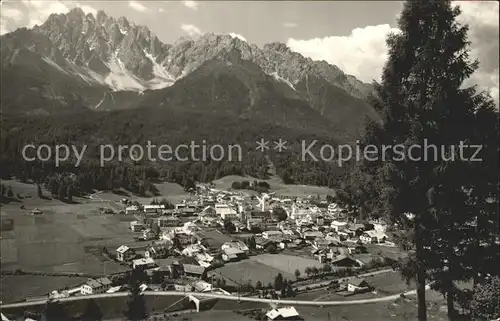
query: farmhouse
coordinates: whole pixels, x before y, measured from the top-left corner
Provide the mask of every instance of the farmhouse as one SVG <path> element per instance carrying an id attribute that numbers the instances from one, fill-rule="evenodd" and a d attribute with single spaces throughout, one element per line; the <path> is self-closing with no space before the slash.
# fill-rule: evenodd
<path id="1" fill-rule="evenodd" d="M 348 256 L 344 255 L 340 255 L 332 259 L 332 264 L 336 266 L 347 267 L 359 267 L 360 265 L 360 263 L 356 260 Z"/>
<path id="2" fill-rule="evenodd" d="M 137 232 L 141 231 L 145 229 L 145 226 L 141 223 L 137 221 L 133 221 L 131 222 L 130 223 L 130 227 L 131 231 L 136 232 Z"/>
<path id="3" fill-rule="evenodd" d="M 32 210 L 31 213 L 33 215 L 40 215 L 44 213 L 40 210 L 41 209 L 36 208 Z"/>
<path id="4" fill-rule="evenodd" d="M 248 246 L 242 242 L 240 241 L 230 241 L 232 242 L 227 242 L 222 245 L 220 249 L 224 250 L 228 248 L 235 248 L 247 254 L 248 254 L 249 250 Z"/>
<path id="5" fill-rule="evenodd" d="M 342 211 L 342 209 L 338 204 L 334 203 L 330 203 L 327 208 L 328 213 L 332 215 L 337 215 L 341 213 Z"/>
<path id="6" fill-rule="evenodd" d="M 271 241 L 271 240 L 259 237 L 257 237 L 256 239 L 255 237 L 256 247 L 258 249 L 264 249 L 269 246 L 273 244 L 276 245 L 275 242 Z"/>
<path id="7" fill-rule="evenodd" d="M 203 215 L 205 216 L 200 216 L 199 219 L 203 225 L 210 227 L 215 227 L 218 219 L 219 218 L 211 216 L 207 215 Z"/>
<path id="8" fill-rule="evenodd" d="M 131 266 L 135 269 L 142 269 L 144 270 L 149 269 L 153 269 L 158 267 L 156 264 L 154 259 L 150 258 L 140 258 L 142 259 L 137 259 L 132 261 L 133 265 Z"/>
<path id="9" fill-rule="evenodd" d="M 160 227 L 173 227 L 178 226 L 180 222 L 179 218 L 178 218 L 174 216 L 161 216 L 163 217 L 158 217 L 156 220 L 156 224 Z"/>
<path id="10" fill-rule="evenodd" d="M 158 214 L 162 212 L 165 208 L 165 205 L 144 205 L 144 213 L 147 214 Z"/>
<path id="11" fill-rule="evenodd" d="M 145 257 L 148 258 L 154 258 L 152 259 L 168 257 L 169 252 L 169 247 L 163 244 L 154 244 L 156 245 L 151 245 L 145 252 Z"/>
<path id="12" fill-rule="evenodd" d="M 323 238 L 324 236 L 324 234 L 322 232 L 318 231 L 307 231 L 303 233 L 303 238 L 306 240 L 315 240 L 317 238 Z"/>
<path id="13" fill-rule="evenodd" d="M 199 265 L 208 268 L 213 260 L 214 260 L 214 257 L 207 253 L 199 253 L 195 255 L 195 257 Z"/>
<path id="14" fill-rule="evenodd" d="M 206 282 L 201 280 L 199 280 L 194 282 L 193 281 L 192 285 L 197 292 L 210 292 L 212 289 L 212 284 Z"/>
<path id="15" fill-rule="evenodd" d="M 175 234 L 174 238 L 178 239 L 180 244 L 184 247 L 192 243 L 194 238 L 189 235 L 185 234 L 182 234 L 178 233 L 180 234 Z"/>
<path id="16" fill-rule="evenodd" d="M 355 293 L 359 293 L 368 292 L 371 290 L 371 287 L 364 279 L 360 279 L 356 278 L 357 279 L 353 279 L 347 283 L 347 291 Z"/>
<path id="17" fill-rule="evenodd" d="M 299 314 L 295 308 L 293 307 L 283 307 L 285 308 L 273 309 L 271 310 L 266 313 L 267 318 L 270 320 L 300 320 L 300 318 Z"/>
<path id="18" fill-rule="evenodd" d="M 270 220 L 272 216 L 270 211 L 252 211 L 248 217 L 249 218 L 253 219 Z"/>
<path id="19" fill-rule="evenodd" d="M 107 277 L 103 277 L 105 278 L 93 279 L 89 279 L 81 288 L 81 294 L 83 295 L 87 295 L 104 293 L 110 288 L 112 283 L 111 282 Z"/>
<path id="20" fill-rule="evenodd" d="M 134 250 L 125 245 L 121 245 L 116 251 L 116 257 L 118 261 L 124 262 L 132 260 L 135 256 L 136 254 Z"/>
<path id="21" fill-rule="evenodd" d="M 205 277 L 206 273 L 206 268 L 205 268 L 201 266 L 189 264 L 183 264 L 184 274 L 189 277 L 193 277 L 202 279 Z"/>
<path id="22" fill-rule="evenodd" d="M 270 230 L 262 233 L 262 237 L 268 239 L 269 239 L 276 236 L 282 236 L 283 234 L 283 232 L 279 231 L 274 231 Z"/>
<path id="23" fill-rule="evenodd" d="M 204 246 L 197 244 L 189 244 L 191 245 L 187 245 L 182 251 L 182 253 L 183 255 L 191 257 L 196 255 L 196 254 L 204 252 L 206 250 L 204 247 Z"/>
<path id="24" fill-rule="evenodd" d="M 146 229 L 142 231 L 142 238 L 145 240 L 152 240 L 156 238 L 157 237 L 155 232 L 153 230 L 149 229 Z"/>
<path id="25" fill-rule="evenodd" d="M 331 228 L 337 232 L 338 232 L 343 229 L 347 226 L 347 222 L 337 221 L 332 221 L 331 226 Z"/>
<path id="26" fill-rule="evenodd" d="M 138 214 L 139 212 L 139 208 L 136 206 L 130 206 L 125 209 L 125 214 L 129 215 Z"/>
<path id="27" fill-rule="evenodd" d="M 360 237 L 361 242 L 365 243 L 383 243 L 387 240 L 387 236 L 384 232 L 380 231 L 373 230 L 369 230 L 369 231 L 364 232 Z"/>
<path id="28" fill-rule="evenodd" d="M 237 261 L 246 257 L 246 253 L 237 248 L 231 247 L 228 248 L 224 248 L 223 251 L 222 257 L 224 261 L 228 262 L 231 261 Z"/>
<path id="29" fill-rule="evenodd" d="M 215 209 L 216 215 L 220 217 L 223 220 L 236 220 L 239 218 L 239 214 L 232 208 L 226 204 L 215 204 Z"/>

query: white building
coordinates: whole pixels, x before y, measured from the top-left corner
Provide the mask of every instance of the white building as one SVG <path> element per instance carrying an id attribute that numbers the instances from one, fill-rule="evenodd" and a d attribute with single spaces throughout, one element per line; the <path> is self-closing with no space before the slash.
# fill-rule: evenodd
<path id="1" fill-rule="evenodd" d="M 383 232 L 374 230 L 370 230 L 365 232 L 360 236 L 361 243 L 362 242 L 366 244 L 373 243 L 384 243 L 388 238 L 388 236 Z"/>
<path id="2" fill-rule="evenodd" d="M 329 214 L 336 215 L 340 214 L 341 213 L 343 209 L 336 203 L 330 203 L 327 209 Z"/>
<path id="3" fill-rule="evenodd" d="M 156 264 L 154 259 L 150 258 L 140 258 L 142 259 L 137 259 L 132 261 L 133 265 L 133 268 L 149 269 L 153 269 L 158 267 Z"/>
<path id="4" fill-rule="evenodd" d="M 284 308 L 273 309 L 267 312 L 266 315 L 267 316 L 269 320 L 295 320 L 299 317 L 299 313 L 297 311 L 294 307 L 282 307 Z"/>
<path id="5" fill-rule="evenodd" d="M 144 213 L 151 214 L 157 213 L 161 213 L 161 211 L 165 209 L 165 205 L 161 204 L 163 205 L 144 205 Z"/>
<path id="6" fill-rule="evenodd" d="M 262 233 L 262 237 L 268 239 L 271 237 L 276 236 L 282 236 L 283 234 L 283 232 L 279 231 L 266 231 Z"/>
<path id="7" fill-rule="evenodd" d="M 339 221 L 334 220 L 334 221 L 331 222 L 331 228 L 337 232 L 338 232 L 343 229 L 347 227 L 347 222 Z"/>
<path id="8" fill-rule="evenodd" d="M 217 216 L 221 217 L 221 219 L 226 220 L 226 219 L 231 220 L 235 220 L 239 219 L 239 215 L 236 210 L 226 204 L 218 203 L 219 204 L 215 204 L 215 211 Z"/>
<path id="9" fill-rule="evenodd" d="M 130 207 L 126 207 L 125 212 L 128 215 L 138 214 L 139 212 L 139 208 L 136 206 L 128 206 Z"/>
<path id="10" fill-rule="evenodd" d="M 291 209 L 291 212 L 289 216 L 292 219 L 297 220 L 301 220 L 311 214 L 311 211 L 308 209 L 300 207 L 294 204 Z"/>
<path id="11" fill-rule="evenodd" d="M 135 251 L 129 247 L 125 245 L 123 245 L 116 249 L 116 257 L 118 261 L 125 262 L 131 260 L 135 255 Z"/>
<path id="12" fill-rule="evenodd" d="M 89 279 L 81 288 L 81 294 L 84 295 L 88 295 L 104 293 L 110 288 L 112 284 L 110 280 L 106 277 L 102 278 L 96 279 Z"/>
<path id="13" fill-rule="evenodd" d="M 240 241 L 230 241 L 232 242 L 227 242 L 222 245 L 221 248 L 223 250 L 230 248 L 235 248 L 247 254 L 249 253 L 249 249 L 247 245 Z"/>
<path id="14" fill-rule="evenodd" d="M 130 228 L 133 232 L 137 232 L 141 231 L 145 229 L 145 226 L 141 223 L 137 221 L 134 221 L 130 222 Z"/>

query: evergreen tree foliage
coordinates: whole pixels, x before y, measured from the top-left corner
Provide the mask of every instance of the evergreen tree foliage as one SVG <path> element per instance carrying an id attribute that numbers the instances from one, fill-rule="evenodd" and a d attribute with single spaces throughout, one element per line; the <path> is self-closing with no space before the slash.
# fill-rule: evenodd
<path id="1" fill-rule="evenodd" d="M 493 248 L 494 222 L 498 222 L 498 211 L 493 208 L 498 202 L 498 165 L 498 147 L 494 139 L 498 137 L 498 115 L 489 96 L 477 91 L 475 87 L 464 87 L 464 83 L 478 67 L 478 62 L 469 58 L 468 28 L 455 22 L 460 12 L 459 7 L 452 7 L 451 1 L 406 1 L 398 23 L 401 32 L 388 37 L 389 57 L 372 103 L 382 116 L 383 123 L 370 122 L 367 126 L 367 134 L 361 145 L 362 150 L 369 145 L 377 146 L 378 154 L 375 160 L 365 158 L 350 175 L 343 193 L 345 202 L 353 204 L 355 209 L 361 212 L 366 209 L 378 216 L 384 216 L 399 226 L 398 243 L 411 252 L 408 259 L 401 265 L 403 277 L 416 279 L 418 284 L 418 320 L 426 320 L 425 283 L 434 280 L 434 287 L 447 296 L 449 319 L 455 316 L 453 300 L 458 290 L 454 281 L 464 281 L 474 277 L 474 271 L 483 270 L 474 258 L 478 250 L 485 252 L 485 261 L 494 262 Z M 476 158 L 484 158 L 482 162 L 471 161 L 476 147 L 459 149 L 464 145 L 482 145 L 482 149 Z M 475 242 L 474 237 L 479 234 L 484 241 Z M 415 219 L 409 219 L 407 213 L 413 214 Z M 382 146 L 392 147 L 385 150 Z"/>
<path id="2" fill-rule="evenodd" d="M 103 315 L 100 309 L 100 308 L 93 299 L 89 299 L 87 303 L 86 307 L 81 317 L 81 321 L 102 321 L 103 319 Z"/>

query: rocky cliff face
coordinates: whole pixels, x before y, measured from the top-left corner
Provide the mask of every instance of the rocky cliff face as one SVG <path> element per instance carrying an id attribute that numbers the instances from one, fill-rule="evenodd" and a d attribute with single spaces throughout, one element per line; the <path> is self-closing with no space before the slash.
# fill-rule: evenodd
<path id="1" fill-rule="evenodd" d="M 116 19 L 99 10 L 95 17 L 77 8 L 66 14 L 53 14 L 41 25 L 30 30 L 22 28 L 1 37 L 3 98 L 2 103 L 3 111 L 29 113 L 36 109 L 39 113 L 55 113 L 83 107 L 98 109 L 136 108 L 153 106 L 182 108 L 229 114 L 245 118 L 270 119 L 282 125 L 305 126 L 300 121 L 308 118 L 308 126 L 327 129 L 330 124 L 341 134 L 348 133 L 349 137 L 358 136 L 366 116 L 373 119 L 379 117 L 365 100 L 373 87 L 345 73 L 337 67 L 324 61 L 314 61 L 295 52 L 282 43 L 270 43 L 261 48 L 233 36 L 209 33 L 193 39 L 188 38 L 180 39 L 173 44 L 164 44 L 146 27 L 136 25 L 123 17 Z"/>
<path id="2" fill-rule="evenodd" d="M 263 69 L 266 73 L 280 77 L 294 84 L 298 83 L 309 74 L 321 77 L 355 97 L 365 97 L 372 87 L 346 74 L 342 70 L 324 61 L 314 61 L 290 50 L 284 43 L 270 43 L 261 48 L 229 35 L 206 34 L 195 39 L 182 39 L 172 45 L 162 43 L 146 26 L 138 26 L 123 17 L 116 19 L 107 15 L 100 10 L 95 17 L 91 14 L 85 15 L 81 9 L 77 8 L 66 14 L 52 14 L 46 22 L 30 31 L 18 32 L 5 36 L 11 39 L 17 39 L 10 49 L 15 50 L 24 45 L 30 50 L 39 54 L 65 71 L 72 73 L 88 81 L 105 85 L 115 90 L 131 90 L 142 91 L 146 89 L 156 89 L 169 86 L 177 79 L 189 73 L 206 61 L 217 57 L 224 53 L 236 50 L 240 52 L 242 59 L 252 61 Z"/>

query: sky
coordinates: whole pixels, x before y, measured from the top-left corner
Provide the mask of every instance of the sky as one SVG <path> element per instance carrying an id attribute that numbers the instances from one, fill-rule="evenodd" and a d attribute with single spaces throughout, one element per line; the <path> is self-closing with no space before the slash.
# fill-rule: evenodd
<path id="1" fill-rule="evenodd" d="M 125 16 L 128 20 L 140 25 L 147 25 L 164 43 L 174 43 L 179 37 L 194 36 L 208 32 L 231 34 L 259 46 L 271 42 L 282 42 L 287 44 L 291 49 L 315 60 L 325 60 L 364 81 L 380 80 L 380 76 L 386 57 L 387 50 L 385 40 L 388 33 L 397 31 L 397 18 L 403 3 L 396 1 L 181 1 L 118 1 L 101 1 L 3 0 L 1 7 L 1 34 L 9 32 L 21 27 L 30 27 L 42 23 L 52 13 L 64 13 L 75 7 L 80 7 L 87 13 L 96 14 L 98 10 L 104 10 L 108 15 L 116 17 Z M 469 81 L 489 91 L 498 103 L 499 69 L 499 4 L 495 1 L 471 1 L 454 2 L 462 7 L 460 21 L 470 25 L 469 37 L 473 57 L 480 60 L 480 68 Z"/>

